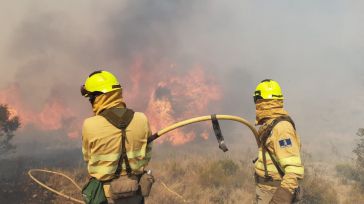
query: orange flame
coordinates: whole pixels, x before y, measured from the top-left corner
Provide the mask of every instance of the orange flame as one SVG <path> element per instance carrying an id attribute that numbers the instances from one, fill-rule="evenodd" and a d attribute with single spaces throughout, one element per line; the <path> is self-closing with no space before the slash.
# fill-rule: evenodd
<path id="1" fill-rule="evenodd" d="M 32 125 L 37 128 L 44 131 L 58 130 L 64 128 L 70 132 L 68 135 L 73 138 L 78 137 L 79 133 L 76 134 L 74 126 L 65 127 L 65 122 L 74 118 L 73 112 L 62 103 L 59 99 L 53 98 L 46 103 L 43 108 L 39 111 L 35 111 L 31 108 L 24 104 L 21 99 L 19 86 L 13 85 L 0 92 L 0 103 L 9 105 L 9 110 L 12 116 L 10 117 L 19 116 L 21 121 L 21 129 L 29 125 Z"/>
<path id="2" fill-rule="evenodd" d="M 202 68 L 198 66 L 196 66 L 187 73 L 186 75 L 177 77 L 175 76 L 163 81 L 159 82 L 156 89 L 151 93 L 146 113 L 148 116 L 153 130 L 155 131 L 165 127 L 181 120 L 207 113 L 209 104 L 220 99 L 222 94 L 220 89 L 216 84 L 212 83 L 214 81 L 207 76 Z M 172 132 L 170 136 L 161 138 L 160 141 L 162 142 L 166 140 L 171 142 L 172 144 L 177 145 L 184 144 L 195 139 L 196 135 L 195 131 L 190 130 L 188 131 L 179 129 Z M 200 137 L 204 139 L 208 139 L 208 132 L 205 130 L 200 130 Z"/>
<path id="3" fill-rule="evenodd" d="M 152 130 L 156 131 L 174 123 L 185 119 L 210 113 L 208 108 L 222 97 L 222 93 L 219 86 L 212 77 L 206 74 L 202 66 L 194 66 L 186 73 L 181 74 L 177 72 L 178 65 L 164 60 L 158 68 L 159 69 L 148 70 L 143 62 L 142 58 L 137 58 L 134 63 L 130 72 L 131 78 L 128 87 L 132 88 L 126 91 L 125 99 L 132 102 L 131 107 L 138 107 L 145 112 L 149 119 Z M 30 105 L 23 102 L 19 86 L 13 84 L 0 92 L 0 103 L 8 104 L 12 117 L 18 115 L 21 120 L 22 126 L 21 130 L 30 125 L 44 131 L 65 130 L 69 138 L 78 138 L 80 134 L 82 118 L 76 118 L 80 113 L 69 108 L 60 98 L 50 97 L 40 110 L 34 110 Z M 204 139 L 208 138 L 210 127 L 206 127 L 199 125 L 200 128 L 191 129 L 187 128 L 175 130 L 168 136 L 164 137 L 159 140 L 161 142 L 167 141 L 175 145 L 184 144 L 193 140 L 197 137 Z M 216 112 L 216 105 L 214 109 Z"/>

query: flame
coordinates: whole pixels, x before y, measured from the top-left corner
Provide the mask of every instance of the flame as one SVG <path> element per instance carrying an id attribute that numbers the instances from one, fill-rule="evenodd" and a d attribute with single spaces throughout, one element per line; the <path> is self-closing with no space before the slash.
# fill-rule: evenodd
<path id="1" fill-rule="evenodd" d="M 193 68 L 186 74 L 182 76 L 174 76 L 159 82 L 156 89 L 151 93 L 146 113 L 150 121 L 152 129 L 155 131 L 182 120 L 195 116 L 208 113 L 208 105 L 213 102 L 219 100 L 222 96 L 220 88 L 214 82 L 214 80 L 207 76 L 202 67 L 197 66 Z M 204 139 L 208 139 L 208 132 L 204 129 L 208 128 L 202 128 L 195 130 L 183 130 L 179 129 L 174 131 L 170 136 L 161 138 L 159 142 L 170 141 L 172 144 L 177 145 L 188 143 L 196 138 L 196 132 L 199 133 L 200 137 Z"/>
<path id="2" fill-rule="evenodd" d="M 55 98 L 51 98 L 43 107 L 40 111 L 36 111 L 23 102 L 22 98 L 20 94 L 20 87 L 16 85 L 12 85 L 3 90 L 0 93 L 0 103 L 9 105 L 10 117 L 19 116 L 21 121 L 21 129 L 30 125 L 31 125 L 43 131 L 49 131 L 56 130 L 65 129 L 70 132 L 68 135 L 73 138 L 77 137 L 79 134 L 79 132 L 76 134 L 74 125 L 71 124 L 67 121 L 74 120 L 75 114 L 68 108 L 64 105 L 60 99 Z"/>
<path id="3" fill-rule="evenodd" d="M 149 119 L 151 127 L 154 132 L 174 123 L 191 117 L 210 114 L 209 106 L 214 108 L 216 112 L 216 103 L 222 96 L 221 90 L 215 79 L 206 73 L 204 68 L 199 65 L 193 67 L 182 73 L 178 64 L 163 60 L 156 64 L 146 65 L 141 57 L 135 59 L 129 71 L 129 79 L 121 79 L 127 86 L 124 96 L 130 106 L 138 111 L 145 112 Z M 31 126 L 43 131 L 49 131 L 64 130 L 69 138 L 80 138 L 81 122 L 83 119 L 75 116 L 84 115 L 77 110 L 73 110 L 67 106 L 61 98 L 50 96 L 38 111 L 25 102 L 22 97 L 20 88 L 16 83 L 0 91 L 0 103 L 8 104 L 10 109 L 11 117 L 19 116 L 22 124 L 21 130 L 28 126 Z M 169 142 L 175 145 L 179 145 L 187 143 L 198 137 L 204 139 L 208 138 L 210 127 L 199 125 L 194 128 L 186 128 L 175 130 L 167 136 L 160 138 L 159 142 Z"/>
<path id="4" fill-rule="evenodd" d="M 8 107 L 9 115 L 9 117 L 10 119 L 15 117 L 19 115 L 17 110 L 11 107 Z"/>

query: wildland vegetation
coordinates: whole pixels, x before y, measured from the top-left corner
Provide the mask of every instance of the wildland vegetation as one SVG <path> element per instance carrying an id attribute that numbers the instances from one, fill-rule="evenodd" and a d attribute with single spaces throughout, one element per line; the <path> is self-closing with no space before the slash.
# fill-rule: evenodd
<path id="1" fill-rule="evenodd" d="M 146 203 L 154 204 L 185 203 L 210 203 L 214 204 L 235 203 L 252 203 L 255 196 L 255 188 L 253 176 L 253 165 L 252 160 L 255 156 L 255 150 L 238 144 L 230 144 L 233 150 L 223 154 L 216 146 L 214 138 L 204 141 L 200 141 L 190 145 L 174 146 L 166 144 L 154 144 L 153 158 L 148 168 L 152 170 L 156 178 L 150 197 L 146 198 Z M 40 168 L 64 173 L 72 178 L 82 187 L 88 180 L 86 164 L 82 162 L 81 149 L 51 151 L 53 152 L 42 155 L 12 156 L 9 152 L 16 147 L 10 143 L 14 135 L 13 132 L 21 125 L 18 118 L 10 119 L 10 113 L 6 106 L 0 106 L 0 121 L 2 125 L 2 148 L 0 172 L 0 203 L 49 203 L 60 204 L 73 202 L 56 195 L 42 188 L 31 180 L 27 174 L 29 169 Z M 312 155 L 304 151 L 303 156 L 305 167 L 305 178 L 302 184 L 304 191 L 304 204 L 364 203 L 364 129 L 359 129 L 357 133 L 358 139 L 353 149 L 353 158 L 335 164 L 321 160 L 314 159 Z M 70 182 L 60 176 L 42 173 L 33 173 L 37 178 L 51 187 L 63 193 L 82 200 L 79 190 Z"/>
<path id="2" fill-rule="evenodd" d="M 157 180 L 152 189 L 151 196 L 146 199 L 146 203 L 166 203 L 211 203 L 215 204 L 234 203 L 251 203 L 255 195 L 255 190 L 253 176 L 253 165 L 251 161 L 254 156 L 254 151 L 248 150 L 230 154 L 223 154 L 217 150 L 206 150 L 202 152 L 187 151 L 179 153 L 183 148 L 179 147 L 175 152 L 172 147 L 166 150 L 158 150 L 159 145 L 155 145 L 155 151 L 154 156 L 148 168 L 152 170 Z M 3 159 L 0 169 L 1 174 L 0 203 L 52 203 L 59 204 L 72 202 L 58 196 L 42 188 L 29 179 L 26 171 L 32 168 L 43 168 L 64 173 L 72 178 L 81 186 L 86 183 L 88 178 L 85 164 L 81 160 L 81 154 L 79 150 L 64 152 L 59 152 L 41 159 L 26 157 L 11 159 Z M 364 168 L 358 166 L 358 157 L 351 163 L 333 165 L 325 164 L 324 168 L 316 163 L 310 161 L 310 155 L 304 154 L 306 176 L 302 184 L 305 192 L 304 203 L 310 204 L 359 203 L 363 202 L 364 182 L 362 175 Z M 37 178 L 51 187 L 81 200 L 79 190 L 63 177 L 40 173 L 33 173 Z"/>

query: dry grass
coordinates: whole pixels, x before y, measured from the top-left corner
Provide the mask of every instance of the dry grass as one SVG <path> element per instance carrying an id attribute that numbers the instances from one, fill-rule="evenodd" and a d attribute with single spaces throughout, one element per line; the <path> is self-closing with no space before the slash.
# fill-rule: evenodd
<path id="1" fill-rule="evenodd" d="M 39 180 L 44 183 L 48 186 L 62 193 L 70 196 L 77 199 L 82 200 L 81 194 L 77 187 L 68 180 L 61 176 L 57 175 L 39 172 L 40 173 L 34 173 L 34 176 Z M 63 172 L 67 175 L 69 176 L 79 184 L 81 188 L 86 182 L 87 184 L 87 178 L 88 178 L 86 170 L 82 168 L 76 168 L 72 170 L 65 171 L 61 169 L 52 169 L 52 171 L 59 172 Z M 73 203 L 70 201 L 68 201 L 63 198 L 58 196 L 54 196 L 54 198 L 50 199 L 49 203 L 59 204 L 66 203 Z"/>
<path id="2" fill-rule="evenodd" d="M 187 202 L 192 203 L 214 203 L 218 204 L 227 203 L 250 203 L 254 195 L 252 185 L 253 181 L 251 175 L 251 169 L 247 168 L 244 162 L 235 161 L 228 158 L 219 158 L 206 160 L 206 158 L 193 156 L 195 157 L 181 160 L 173 159 L 163 162 L 156 162 L 152 167 L 159 170 L 155 174 L 158 180 L 164 182 L 172 189 L 182 195 Z M 185 203 L 183 199 L 180 199 L 157 182 L 152 191 L 152 195 L 147 199 L 147 203 Z"/>
<path id="3" fill-rule="evenodd" d="M 343 203 L 347 204 L 356 203 L 363 203 L 364 199 L 364 171 L 362 167 L 355 166 L 354 164 L 346 163 L 342 164 L 336 165 L 336 169 L 338 178 L 341 185 L 346 187 L 346 196 L 342 198 Z"/>
<path id="4" fill-rule="evenodd" d="M 185 158 L 177 158 L 154 162 L 150 167 L 157 180 L 152 189 L 151 196 L 146 199 L 146 203 L 152 204 L 155 203 L 161 204 L 180 203 L 214 203 L 218 204 L 229 203 L 251 203 L 254 196 L 252 175 L 251 168 L 247 168 L 247 164 L 243 162 L 219 158 L 211 160 L 207 160 L 202 157 L 194 157 Z M 56 189 L 63 189 L 63 193 L 69 194 L 80 199 L 79 193 L 74 186 L 63 178 L 56 176 L 38 175 L 48 185 Z M 63 171 L 69 176 L 78 182 L 84 184 L 87 180 L 87 175 L 84 169 L 78 169 L 70 171 Z M 55 204 L 68 203 L 65 199 L 59 197 L 55 197 L 49 202 Z M 168 189 L 162 185 L 162 182 L 168 186 Z M 54 171 L 62 171 L 61 169 L 54 169 Z M 174 193 L 178 193 L 181 197 Z"/>
<path id="5" fill-rule="evenodd" d="M 340 203 L 340 199 L 338 196 L 337 191 L 339 187 L 327 174 L 327 172 L 321 169 L 312 167 L 310 168 L 306 168 L 305 177 L 303 181 L 304 195 L 304 199 L 303 204 L 335 204 Z"/>
<path id="6" fill-rule="evenodd" d="M 252 176 L 253 170 L 252 164 L 238 160 L 234 160 L 230 158 L 216 157 L 206 160 L 206 157 L 192 155 L 188 157 L 170 158 L 165 160 L 153 161 L 150 166 L 157 180 L 151 192 L 151 196 L 146 199 L 146 204 L 167 204 L 174 203 L 178 204 L 187 203 L 199 203 L 203 204 L 208 203 L 217 204 L 252 203 L 255 196 L 255 191 L 254 181 Z M 325 204 L 350 203 L 353 199 L 346 199 L 347 195 L 343 197 L 339 196 L 338 191 L 345 187 L 336 180 L 329 177 L 324 170 L 319 171 L 316 167 L 308 166 L 306 169 L 306 175 L 303 183 L 305 195 L 303 204 Z M 85 172 L 81 170 L 67 173 L 81 181 L 87 181 L 81 177 L 85 176 Z M 57 181 L 57 177 L 49 181 L 53 185 L 61 185 L 65 186 L 65 183 Z M 57 197 L 51 202 L 58 204 L 65 203 L 65 200 Z M 167 184 L 168 188 L 182 196 L 181 198 L 168 190 L 162 185 L 162 181 Z M 359 195 L 353 191 L 347 191 L 346 194 L 352 194 L 348 198 Z M 69 185 L 66 189 L 72 189 Z"/>
<path id="7" fill-rule="evenodd" d="M 146 204 L 194 203 L 231 204 L 252 203 L 255 195 L 254 189 L 253 170 L 253 166 L 250 160 L 250 156 L 232 155 L 227 156 L 224 154 L 214 154 L 204 155 L 192 153 L 188 153 L 181 156 L 166 156 L 162 158 L 157 155 L 154 157 L 148 168 L 152 169 L 157 181 L 153 187 L 151 194 L 146 200 Z M 0 166 L 0 203 L 47 203 L 62 204 L 71 202 L 55 195 L 39 187 L 27 177 L 26 173 L 27 169 L 34 168 L 40 168 L 53 165 L 42 163 L 38 164 L 25 158 L 20 158 L 16 160 L 11 160 L 1 161 L 4 165 Z M 303 183 L 305 195 L 304 203 L 308 203 L 313 204 L 318 203 L 323 204 L 330 203 L 364 203 L 364 197 L 362 192 L 353 182 L 337 177 L 334 168 L 322 168 L 322 163 L 315 166 L 306 161 L 306 172 L 305 179 Z M 61 177 L 44 174 L 35 174 L 35 176 L 52 187 L 65 193 L 80 199 L 80 192 L 69 182 L 65 179 Z M 57 167 L 51 169 L 56 171 L 63 172 L 76 180 L 81 186 L 87 182 L 87 174 L 85 164 L 68 164 L 67 168 Z M 162 184 L 163 181 L 169 188 L 183 197 L 182 198 L 167 190 Z"/>

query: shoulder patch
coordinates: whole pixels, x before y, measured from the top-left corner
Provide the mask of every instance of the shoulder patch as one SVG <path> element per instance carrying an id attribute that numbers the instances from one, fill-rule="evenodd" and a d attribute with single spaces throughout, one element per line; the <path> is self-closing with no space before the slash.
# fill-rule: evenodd
<path id="1" fill-rule="evenodd" d="M 279 140 L 279 144 L 281 148 L 285 148 L 290 147 L 292 146 L 292 142 L 290 138 L 286 139 Z"/>

